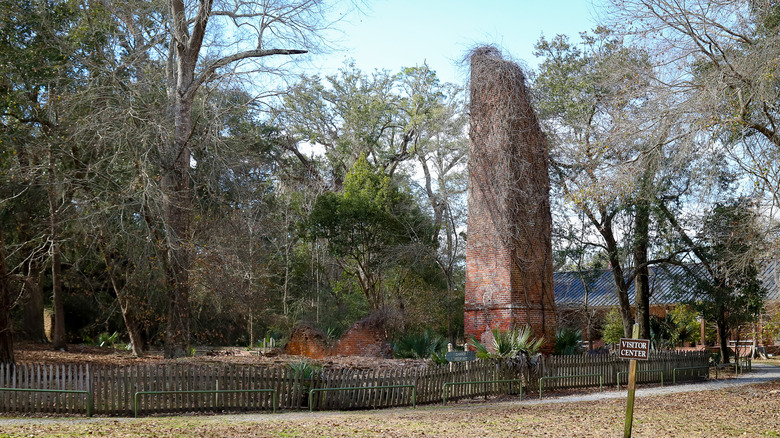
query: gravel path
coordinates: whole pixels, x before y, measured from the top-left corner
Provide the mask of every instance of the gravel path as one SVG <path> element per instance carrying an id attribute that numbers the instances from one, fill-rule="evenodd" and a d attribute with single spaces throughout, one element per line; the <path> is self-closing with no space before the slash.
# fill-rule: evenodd
<path id="1" fill-rule="evenodd" d="M 699 391 L 717 390 L 735 386 L 764 383 L 780 379 L 780 367 L 772 365 L 753 363 L 751 372 L 738 377 L 718 380 L 712 380 L 696 383 L 688 383 L 671 386 L 644 388 L 637 389 L 635 395 L 641 397 Z M 610 399 L 619 399 L 627 397 L 627 389 L 598 392 L 582 395 L 552 397 L 540 400 L 532 398 L 517 402 L 523 404 L 536 404 L 559 403 L 586 401 L 594 401 Z"/>

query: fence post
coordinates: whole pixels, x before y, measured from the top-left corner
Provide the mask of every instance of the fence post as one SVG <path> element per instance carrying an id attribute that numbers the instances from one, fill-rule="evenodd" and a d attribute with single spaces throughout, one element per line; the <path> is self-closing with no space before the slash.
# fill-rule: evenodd
<path id="1" fill-rule="evenodd" d="M 447 346 L 447 351 L 450 352 L 454 351 L 454 348 L 452 343 L 448 343 Z M 449 369 L 450 373 L 453 372 L 453 366 L 454 366 L 453 362 L 449 362 Z"/>
<path id="2" fill-rule="evenodd" d="M 90 364 L 86 364 L 85 371 L 86 388 L 85 389 L 87 392 L 87 416 L 91 417 L 94 411 L 94 407 L 93 386 L 91 368 Z"/>

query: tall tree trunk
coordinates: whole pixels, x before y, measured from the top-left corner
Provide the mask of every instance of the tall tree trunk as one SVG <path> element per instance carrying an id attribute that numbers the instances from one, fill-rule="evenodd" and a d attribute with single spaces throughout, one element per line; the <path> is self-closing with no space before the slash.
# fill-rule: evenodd
<path id="1" fill-rule="evenodd" d="M 630 302 L 628 298 L 628 284 L 621 278 L 622 270 L 615 270 L 613 267 L 613 276 L 617 285 L 619 308 L 624 330 L 624 335 L 627 339 L 632 337 L 634 321 L 634 317 L 632 313 Z"/>
<path id="2" fill-rule="evenodd" d="M 43 343 L 48 342 L 45 333 L 43 311 L 44 313 L 43 293 L 41 286 L 41 272 L 39 267 L 34 264 L 30 264 L 24 280 L 25 282 L 26 298 L 24 305 L 22 328 L 25 338 L 31 341 Z"/>
<path id="3" fill-rule="evenodd" d="M 654 178 L 657 171 L 658 162 L 661 158 L 651 149 L 642 155 L 641 162 L 643 169 L 638 181 L 639 189 L 637 198 L 635 202 L 635 220 L 633 248 L 634 261 L 636 269 L 634 283 L 635 291 L 636 319 L 639 325 L 640 339 L 650 339 L 650 292 L 648 259 L 649 233 L 651 214 L 651 201 L 654 197 L 653 190 Z"/>
<path id="4" fill-rule="evenodd" d="M 65 316 L 62 278 L 61 259 L 61 255 L 58 242 L 54 241 L 51 244 L 51 265 L 52 282 L 54 317 L 54 324 L 52 348 L 58 350 L 67 350 L 65 331 Z"/>
<path id="5" fill-rule="evenodd" d="M 8 274 L 5 259 L 5 244 L 2 229 L 0 226 L 0 363 L 13 364 L 14 362 L 13 334 L 12 330 L 11 309 L 12 300 Z"/>
<path id="6" fill-rule="evenodd" d="M 615 239 L 610 222 L 605 222 L 605 224 L 599 228 L 608 250 L 608 255 L 618 296 L 619 308 L 624 330 L 624 336 L 631 339 L 633 330 L 634 320 L 628 295 L 628 291 L 630 283 L 626 281 L 619 257 L 619 251 L 616 239 Z"/>
<path id="7" fill-rule="evenodd" d="M 162 181 L 162 189 L 165 195 L 163 212 L 167 231 L 167 274 L 169 283 L 167 324 L 166 328 L 165 355 L 168 359 L 186 356 L 189 350 L 190 333 L 189 280 L 190 259 L 188 246 L 190 227 L 190 213 L 192 206 L 189 169 L 191 154 L 188 142 L 192 129 L 191 109 L 192 102 L 177 96 L 174 111 L 175 125 L 173 150 L 169 152 L 165 175 Z"/>
<path id="8" fill-rule="evenodd" d="M 650 211 L 649 201 L 640 198 L 636 203 L 634 246 L 633 253 L 636 270 L 634 282 L 635 290 L 636 319 L 639 325 L 640 334 L 640 338 L 645 339 L 650 339 L 650 307 L 649 302 L 650 290 L 649 283 L 648 250 Z"/>
<path id="9" fill-rule="evenodd" d="M 124 294 L 119 292 L 115 288 L 124 322 L 131 342 L 131 346 L 133 355 L 138 358 L 143 357 L 145 345 L 141 331 L 141 327 L 136 316 L 135 308 L 135 303 Z M 112 285 L 114 282 L 112 278 Z"/>
<path id="10" fill-rule="evenodd" d="M 190 335 L 189 280 L 188 275 L 190 267 L 190 215 L 192 207 L 192 197 L 189 174 L 191 154 L 189 141 L 193 132 L 192 107 L 197 91 L 206 80 L 214 77 L 218 69 L 242 60 L 277 55 L 303 54 L 306 50 L 286 49 L 262 49 L 262 30 L 257 37 L 258 48 L 254 50 L 244 50 L 214 60 L 199 71 L 196 79 L 196 69 L 214 4 L 213 0 L 202 0 L 195 6 L 194 2 L 186 4 L 184 0 L 172 0 L 168 2 L 170 9 L 169 28 L 171 32 L 166 81 L 170 112 L 174 124 L 173 143 L 164 146 L 162 168 L 163 214 L 166 226 L 169 292 L 165 355 L 170 358 L 183 356 L 188 352 Z M 297 34 L 307 28 L 303 24 L 297 25 L 298 6 L 289 8 L 290 15 L 280 22 L 279 26 L 291 26 Z M 259 29 L 265 29 L 271 16 L 266 15 L 268 5 L 262 5 L 260 11 L 254 10 L 247 15 L 234 11 L 240 17 L 261 19 L 264 23 Z M 188 16 L 188 11 L 193 11 L 193 16 Z M 306 4 L 302 10 L 309 10 Z"/>
<path id="11" fill-rule="evenodd" d="M 31 258 L 25 265 L 23 275 L 26 295 L 23 302 L 23 315 L 21 331 L 25 339 L 35 342 L 48 343 L 44 326 L 44 304 L 43 291 L 41 285 L 45 268 L 36 256 Z M 35 239 L 31 226 L 33 219 L 28 216 L 19 220 L 18 228 L 19 242 L 28 242 L 24 248 L 25 252 L 34 253 L 38 251 L 32 243 Z"/>
<path id="12" fill-rule="evenodd" d="M 721 315 L 717 318 L 716 325 L 721 354 L 721 362 L 725 364 L 730 362 L 730 354 L 728 346 L 728 340 L 730 335 L 730 331 L 728 325 L 725 320 L 725 316 L 720 311 Z"/>
<path id="13" fill-rule="evenodd" d="M 189 284 L 189 270 L 190 260 L 187 245 L 187 235 L 189 231 L 189 180 L 186 170 L 176 173 L 172 187 L 168 186 L 166 191 L 170 194 L 170 199 L 167 203 L 164 214 L 168 231 L 167 265 L 168 269 L 167 275 L 169 284 L 168 297 L 168 308 L 165 347 L 165 357 L 174 358 L 186 356 L 189 349 L 190 329 Z"/>
<path id="14" fill-rule="evenodd" d="M 56 178 L 55 180 L 52 152 L 50 148 L 49 155 L 49 189 L 48 187 L 50 230 L 50 245 L 52 284 L 54 311 L 53 349 L 60 350 L 67 350 L 65 331 L 65 319 L 63 289 L 61 261 L 61 253 L 59 243 L 59 225 L 58 210 L 56 192 Z"/>
<path id="15" fill-rule="evenodd" d="M 188 26 L 186 6 L 183 0 L 172 0 L 170 4 L 172 41 L 169 51 L 167 92 L 169 97 L 170 113 L 173 120 L 173 141 L 165 150 L 162 165 L 164 174 L 162 179 L 163 213 L 166 229 L 167 248 L 168 306 L 164 355 L 168 358 L 182 357 L 188 354 L 190 339 L 189 275 L 190 263 L 189 249 L 190 217 L 192 206 L 190 171 L 191 150 L 189 142 L 193 131 L 192 108 L 198 85 L 194 83 L 195 71 L 213 1 L 209 0 L 201 1 L 191 31 Z"/>
<path id="16" fill-rule="evenodd" d="M 132 352 L 135 357 L 142 357 L 145 345 L 141 331 L 141 326 L 138 321 L 136 310 L 139 306 L 135 298 L 132 294 L 127 292 L 126 285 L 120 286 L 117 281 L 115 274 L 116 266 L 122 264 L 116 262 L 114 257 L 109 256 L 105 251 L 101 251 L 107 268 L 110 281 L 117 298 L 125 325 L 128 334 L 131 342 Z M 129 277 L 129 273 L 124 274 L 125 279 Z M 125 262 L 128 267 L 133 263 Z M 107 245 L 101 244 L 101 248 Z"/>
<path id="17" fill-rule="evenodd" d="M 290 268 L 290 256 L 289 229 L 289 205 L 285 205 L 284 215 L 285 219 L 284 230 L 284 262 L 285 264 L 284 271 L 283 294 L 282 301 L 283 314 L 286 318 L 289 314 L 288 299 L 289 290 Z"/>

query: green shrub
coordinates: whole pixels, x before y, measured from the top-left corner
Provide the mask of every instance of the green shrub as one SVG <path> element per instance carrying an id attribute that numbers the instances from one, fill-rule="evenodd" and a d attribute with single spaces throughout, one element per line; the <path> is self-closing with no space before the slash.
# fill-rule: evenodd
<path id="1" fill-rule="evenodd" d="M 651 341 L 655 349 L 672 348 L 677 346 L 681 346 L 686 342 L 694 343 L 700 340 L 700 324 L 697 312 L 687 305 L 678 305 L 668 312 L 663 318 L 655 316 L 651 316 L 650 320 L 651 328 Z"/>
<path id="2" fill-rule="evenodd" d="M 780 311 L 777 311 L 766 318 L 764 323 L 762 332 L 763 342 L 771 345 L 771 344 L 780 339 Z"/>
<path id="3" fill-rule="evenodd" d="M 319 372 L 322 366 L 318 364 L 313 364 L 310 362 L 302 359 L 300 360 L 291 362 L 287 364 L 287 367 L 293 371 L 296 376 L 304 380 L 310 380 L 313 374 Z"/>
<path id="4" fill-rule="evenodd" d="M 431 330 L 427 330 L 422 333 L 413 333 L 407 334 L 393 344 L 394 357 L 399 358 L 422 359 L 432 358 L 433 354 L 440 354 L 443 349 L 447 347 L 444 338 L 435 334 Z"/>
<path id="5" fill-rule="evenodd" d="M 616 306 L 614 307 L 606 315 L 603 327 L 602 338 L 606 344 L 615 344 L 619 342 L 620 338 L 624 338 L 624 334 L 622 318 Z"/>
<path id="6" fill-rule="evenodd" d="M 681 345 L 686 342 L 695 343 L 700 341 L 700 322 L 698 312 L 689 306 L 685 305 L 677 305 L 669 313 L 673 322 L 675 327 L 674 336 L 675 345 Z"/>
<path id="7" fill-rule="evenodd" d="M 433 362 L 440 365 L 447 364 L 448 362 L 446 358 L 446 355 L 447 351 L 446 347 L 442 347 L 439 351 L 433 352 L 430 358 Z"/>
<path id="8" fill-rule="evenodd" d="M 557 330 L 556 335 L 556 341 L 554 349 L 554 354 L 559 355 L 573 355 L 582 352 L 582 331 L 578 329 L 574 329 L 566 327 L 562 327 Z"/>

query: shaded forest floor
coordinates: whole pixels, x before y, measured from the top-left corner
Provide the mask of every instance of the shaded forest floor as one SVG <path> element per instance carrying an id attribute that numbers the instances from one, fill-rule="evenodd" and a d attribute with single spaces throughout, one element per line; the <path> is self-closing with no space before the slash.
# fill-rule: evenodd
<path id="1" fill-rule="evenodd" d="M 282 366 L 290 362 L 298 361 L 302 359 L 329 367 L 347 367 L 363 369 L 427 366 L 431 361 L 425 360 L 397 359 L 379 359 L 375 358 L 335 356 L 320 360 L 315 360 L 281 354 L 279 349 L 267 355 L 258 354 L 245 348 L 235 347 L 219 347 L 212 349 L 200 349 L 195 356 L 171 360 L 164 358 L 161 352 L 152 351 L 139 358 L 134 357 L 130 351 L 111 348 L 77 344 L 69 344 L 67 351 L 56 351 L 46 344 L 20 343 L 14 345 L 16 363 L 59 364 L 65 363 L 74 364 L 121 365 L 178 363 L 186 362 L 212 364 L 250 364 L 270 366 Z"/>

